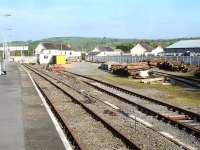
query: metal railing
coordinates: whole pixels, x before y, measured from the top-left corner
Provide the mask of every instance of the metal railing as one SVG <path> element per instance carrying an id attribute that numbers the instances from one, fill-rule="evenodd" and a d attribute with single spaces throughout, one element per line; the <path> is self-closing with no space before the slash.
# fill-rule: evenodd
<path id="1" fill-rule="evenodd" d="M 100 63 L 101 62 L 111 62 L 128 63 L 132 63 L 142 61 L 144 60 L 155 59 L 170 60 L 179 62 L 183 62 L 187 64 L 191 64 L 193 65 L 200 66 L 200 56 L 133 56 L 127 55 L 125 56 L 87 56 L 86 59 L 87 61 Z"/>

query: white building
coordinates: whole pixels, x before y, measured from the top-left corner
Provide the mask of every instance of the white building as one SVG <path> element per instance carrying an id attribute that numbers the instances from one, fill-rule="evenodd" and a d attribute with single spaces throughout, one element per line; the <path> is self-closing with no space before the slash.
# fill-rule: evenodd
<path id="1" fill-rule="evenodd" d="M 158 46 L 158 47 L 154 49 L 150 52 L 145 52 L 145 55 L 150 55 L 157 56 L 165 51 L 164 50 L 161 46 Z"/>
<path id="2" fill-rule="evenodd" d="M 79 51 L 75 51 L 71 50 L 71 46 L 66 44 L 59 44 L 44 42 L 40 42 L 42 43 L 39 43 L 35 50 L 35 54 L 37 57 L 37 62 L 41 64 L 45 64 L 52 63 L 53 61 L 53 57 L 59 55 L 64 55 L 66 59 L 80 59 L 81 57 L 81 52 Z"/>
<path id="3" fill-rule="evenodd" d="M 130 51 L 132 56 L 138 56 L 145 55 L 146 52 L 151 52 L 153 48 L 146 44 L 140 43 L 137 44 L 137 45 L 133 47 Z"/>
<path id="4" fill-rule="evenodd" d="M 122 53 L 122 51 L 118 49 L 115 50 L 109 47 L 96 47 L 89 53 L 90 57 L 91 55 L 96 56 L 120 56 Z"/>

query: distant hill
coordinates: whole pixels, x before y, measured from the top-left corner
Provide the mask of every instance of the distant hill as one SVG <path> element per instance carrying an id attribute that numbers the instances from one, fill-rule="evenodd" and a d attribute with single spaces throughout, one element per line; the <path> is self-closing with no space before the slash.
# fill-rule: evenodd
<path id="1" fill-rule="evenodd" d="M 72 49 L 77 50 L 89 51 L 93 49 L 94 47 L 99 46 L 107 46 L 115 48 L 122 48 L 122 50 L 127 51 L 138 43 L 141 42 L 148 44 L 153 47 L 157 47 L 159 45 L 163 47 L 170 45 L 179 40 L 186 39 L 199 39 L 199 37 L 192 38 L 188 38 L 168 39 L 159 39 L 155 40 L 143 39 L 125 39 L 109 38 L 105 37 L 101 38 L 95 37 L 50 37 L 52 38 L 47 38 L 39 40 L 33 41 L 14 41 L 9 43 L 9 45 L 29 45 L 29 54 L 32 54 L 32 51 L 35 49 L 39 42 L 53 42 L 58 43 L 62 42 L 63 43 L 67 43 L 71 45 L 72 47 Z"/>
<path id="2" fill-rule="evenodd" d="M 63 43 L 67 43 L 71 45 L 73 49 L 79 50 L 83 50 L 82 49 L 87 51 L 91 50 L 96 46 L 103 46 L 101 45 L 107 46 L 114 47 L 119 44 L 132 42 L 134 40 L 130 39 L 121 39 L 109 38 L 103 37 L 105 38 L 97 38 L 81 37 L 52 37 L 54 38 L 50 38 L 39 40 L 41 41 L 58 42 L 58 43 L 62 42 Z"/>
<path id="3" fill-rule="evenodd" d="M 159 45 L 163 47 L 169 46 L 177 41 L 184 39 L 199 39 L 197 38 L 187 38 L 169 39 L 157 39 L 153 40 L 149 39 L 125 39 L 109 38 L 105 37 L 101 38 L 97 37 L 54 37 L 50 38 L 42 39 L 36 42 L 42 42 L 40 41 L 47 42 L 53 42 L 58 43 L 62 42 L 63 43 L 67 43 L 71 45 L 74 50 L 78 50 L 89 51 L 93 49 L 94 47 L 99 46 L 107 46 L 115 48 L 117 47 L 124 46 L 130 48 L 131 48 L 136 45 L 136 44 L 141 42 L 144 43 L 145 43 L 153 47 L 157 47 Z"/>

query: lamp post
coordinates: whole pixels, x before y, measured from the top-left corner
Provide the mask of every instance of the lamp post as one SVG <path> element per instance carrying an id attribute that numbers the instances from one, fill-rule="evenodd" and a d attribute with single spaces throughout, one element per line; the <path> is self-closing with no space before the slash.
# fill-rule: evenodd
<path id="1" fill-rule="evenodd" d="M 6 41 L 4 41 L 3 44 L 3 51 L 2 62 L 0 62 L 0 75 L 5 75 L 6 73 L 6 62 L 8 58 L 8 45 Z M 6 17 L 6 18 L 11 16 L 11 14 L 4 14 L 0 16 L 5 17 Z M 13 30 L 11 28 L 7 28 L 6 30 Z"/>

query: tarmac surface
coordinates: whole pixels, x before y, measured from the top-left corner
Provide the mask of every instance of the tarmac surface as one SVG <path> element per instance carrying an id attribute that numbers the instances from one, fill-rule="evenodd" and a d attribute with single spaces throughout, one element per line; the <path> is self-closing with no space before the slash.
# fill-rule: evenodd
<path id="1" fill-rule="evenodd" d="M 72 64 L 72 67 L 67 69 L 68 70 L 72 72 L 80 74 L 89 76 L 99 78 L 97 77 L 106 76 L 108 75 L 108 73 L 97 68 L 101 65 L 100 64 L 87 62 L 80 62 L 82 63 L 78 63 Z"/>
<path id="2" fill-rule="evenodd" d="M 32 83 L 27 74 L 22 68 L 13 63 L 9 63 L 7 70 L 7 75 L 0 76 L 0 121 L 0 133 L 1 137 L 0 142 L 0 150 L 63 150 L 64 148 L 63 144 L 44 106 L 43 105 L 41 100 L 32 84 Z"/>

